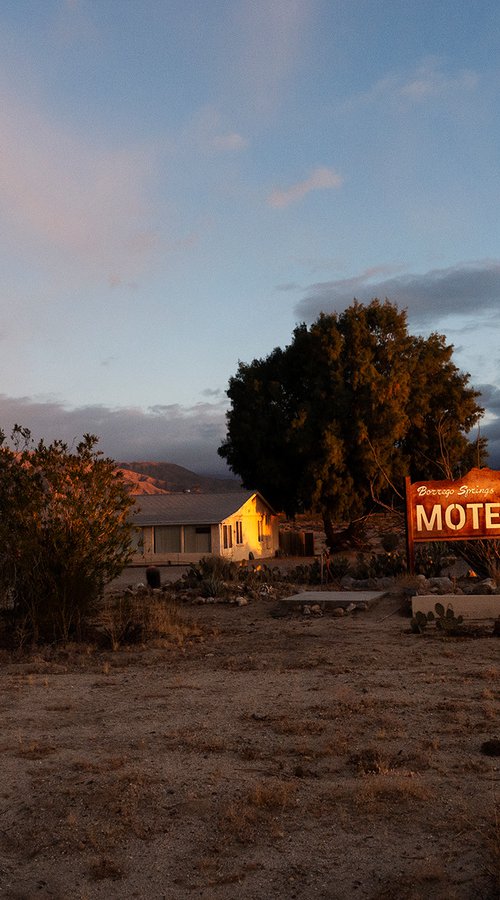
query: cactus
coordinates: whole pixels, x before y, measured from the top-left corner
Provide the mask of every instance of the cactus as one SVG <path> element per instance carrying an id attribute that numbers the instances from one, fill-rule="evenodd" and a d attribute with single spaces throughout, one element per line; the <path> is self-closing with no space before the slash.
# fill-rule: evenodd
<path id="1" fill-rule="evenodd" d="M 439 603 L 435 603 L 434 612 L 430 611 L 426 614 L 420 611 L 416 612 L 410 623 L 412 632 L 421 634 L 430 622 L 435 622 L 437 628 L 443 633 L 449 636 L 456 634 L 460 634 L 462 630 L 463 618 L 461 615 L 455 616 L 452 606 L 450 604 L 445 611 L 443 604 Z"/>
<path id="2" fill-rule="evenodd" d="M 461 633 L 461 627 L 463 623 L 463 618 L 461 615 L 455 616 L 454 611 L 451 605 L 449 605 L 445 612 L 443 605 L 441 604 L 436 604 L 435 609 L 437 614 L 436 627 L 446 634 L 452 635 Z M 438 612 L 438 607 L 440 608 Z"/>
<path id="3" fill-rule="evenodd" d="M 431 610 L 426 614 L 420 611 L 417 611 L 411 621 L 411 630 L 415 633 L 421 634 L 424 630 L 428 623 L 434 621 L 435 618 L 434 614 Z"/>

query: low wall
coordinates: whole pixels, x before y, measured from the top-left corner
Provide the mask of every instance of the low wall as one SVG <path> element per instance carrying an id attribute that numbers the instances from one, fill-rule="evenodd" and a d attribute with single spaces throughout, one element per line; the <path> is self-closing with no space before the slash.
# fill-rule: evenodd
<path id="1" fill-rule="evenodd" d="M 461 615 L 464 619 L 497 619 L 500 615 L 500 595 L 463 595 L 457 594 L 439 595 L 432 594 L 412 597 L 412 613 L 421 612 L 426 614 L 430 611 L 435 612 L 435 603 L 441 603 L 445 610 L 451 605 L 455 616 Z"/>

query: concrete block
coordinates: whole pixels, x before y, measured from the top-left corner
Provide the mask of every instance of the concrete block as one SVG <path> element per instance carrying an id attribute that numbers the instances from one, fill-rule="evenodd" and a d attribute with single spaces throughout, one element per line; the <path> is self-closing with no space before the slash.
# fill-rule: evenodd
<path id="1" fill-rule="evenodd" d="M 500 595 L 460 595 L 456 594 L 438 595 L 416 595 L 412 599 L 412 612 L 414 616 L 417 610 L 425 614 L 430 611 L 434 612 L 436 603 L 441 603 L 445 609 L 451 606 L 455 615 L 461 615 L 465 620 L 476 619 L 495 619 L 500 616 Z"/>
<path id="2" fill-rule="evenodd" d="M 351 606 L 358 607 L 365 609 L 370 606 L 383 596 L 385 592 L 361 590 L 362 591 L 306 591 L 280 600 L 280 604 L 286 605 L 291 611 L 306 604 L 307 605 L 319 604 L 322 609 L 326 609 L 340 608 L 345 609 Z"/>

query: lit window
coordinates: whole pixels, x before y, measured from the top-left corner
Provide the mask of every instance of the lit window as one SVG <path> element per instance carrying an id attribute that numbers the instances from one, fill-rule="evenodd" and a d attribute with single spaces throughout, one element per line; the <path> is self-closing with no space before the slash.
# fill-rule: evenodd
<path id="1" fill-rule="evenodd" d="M 240 521 L 236 521 L 235 526 L 236 540 L 236 544 L 242 544 L 243 542 L 243 537 L 242 522 Z"/>

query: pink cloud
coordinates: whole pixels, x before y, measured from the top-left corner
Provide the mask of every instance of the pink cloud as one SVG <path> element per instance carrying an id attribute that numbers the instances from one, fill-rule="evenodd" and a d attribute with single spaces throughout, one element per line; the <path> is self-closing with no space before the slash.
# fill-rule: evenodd
<path id="1" fill-rule="evenodd" d="M 283 208 L 291 204 L 300 200 L 312 191 L 327 189 L 338 189 L 343 183 L 343 179 L 335 170 L 325 167 L 318 167 L 305 180 L 297 183 L 286 189 L 274 189 L 268 197 L 267 201 L 270 206 L 274 208 Z"/>
<path id="2" fill-rule="evenodd" d="M 157 243 L 149 197 L 151 190 L 151 173 L 154 169 L 154 153 L 152 147 L 140 146 L 116 149 L 87 136 L 75 136 L 66 128 L 44 116 L 40 111 L 4 94 L 0 115 L 0 221 L 6 234 L 10 234 L 17 244 L 51 266 L 58 262 L 104 277 L 118 270 L 127 278 L 135 276 L 145 265 Z"/>

